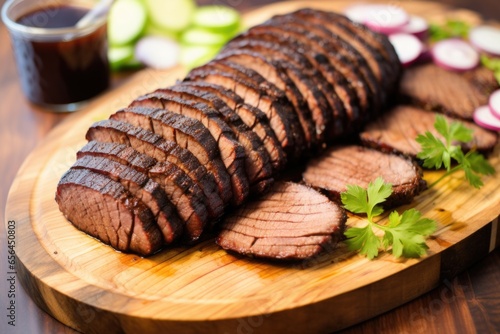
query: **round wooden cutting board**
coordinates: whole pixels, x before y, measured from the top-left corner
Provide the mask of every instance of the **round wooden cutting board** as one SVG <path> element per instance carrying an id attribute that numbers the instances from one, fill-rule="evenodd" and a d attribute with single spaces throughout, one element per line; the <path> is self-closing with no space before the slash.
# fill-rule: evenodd
<path id="1" fill-rule="evenodd" d="M 452 276 L 483 257 L 498 245 L 498 217 L 500 213 L 500 173 L 484 179 L 486 185 L 479 191 L 463 183 L 460 175 L 447 178 L 436 187 L 421 194 L 412 204 L 426 216 L 439 222 L 439 231 L 427 242 L 430 248 L 427 256 L 421 259 L 397 260 L 387 253 L 372 262 L 349 251 L 342 245 L 311 260 L 291 263 L 268 262 L 225 253 L 209 238 L 194 246 L 169 249 L 148 258 L 120 253 L 77 230 L 59 212 L 54 196 L 57 183 L 62 175 L 75 162 L 75 152 L 85 144 L 84 136 L 87 129 L 93 122 L 104 118 L 139 95 L 173 83 L 186 73 L 179 68 L 167 72 L 144 70 L 123 86 L 94 101 L 87 109 L 74 115 L 54 130 L 35 150 L 25 162 L 15 180 L 8 198 L 6 220 L 16 220 L 17 274 L 26 290 L 41 308 L 65 324 L 82 332 L 95 333 L 125 332 L 130 333 L 283 333 L 328 332 L 346 327 L 396 307 L 436 287 L 442 279 Z M 245 18 L 249 25 L 257 24 L 272 15 L 310 6 L 339 11 L 350 3 L 346 1 L 296 1 L 268 6 L 248 14 Z M 413 1 L 403 6 L 409 11 L 437 20 L 447 14 L 476 23 L 480 20 L 476 14 L 466 11 L 453 11 L 440 5 Z M 489 161 L 500 171 L 499 147 Z M 425 178 L 430 181 L 440 176 L 439 172 L 426 172 Z M 356 224 L 356 218 L 350 217 L 348 224 Z"/>

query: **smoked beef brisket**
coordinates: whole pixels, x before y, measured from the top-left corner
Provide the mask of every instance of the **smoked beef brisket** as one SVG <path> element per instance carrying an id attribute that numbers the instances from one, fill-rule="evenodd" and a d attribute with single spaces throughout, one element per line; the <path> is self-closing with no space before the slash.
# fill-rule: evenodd
<path id="1" fill-rule="evenodd" d="M 437 113 L 423 110 L 417 107 L 400 105 L 394 108 L 383 115 L 366 126 L 365 130 L 360 134 L 360 138 L 365 145 L 387 152 L 393 152 L 400 153 L 415 158 L 417 153 L 421 151 L 420 145 L 416 140 L 417 136 L 428 131 L 439 138 L 443 139 L 434 127 L 435 120 Z M 484 129 L 471 122 L 454 119 L 446 117 L 448 121 L 460 122 L 465 126 L 473 130 L 473 140 L 469 143 L 461 145 L 466 152 L 473 149 L 486 153 L 492 150 L 498 140 L 498 135 L 493 132 Z"/>
<path id="2" fill-rule="evenodd" d="M 222 248 L 247 255 L 280 259 L 304 259 L 316 255 L 325 248 L 330 248 L 342 238 L 346 216 L 343 209 L 323 195 L 309 187 L 291 182 L 277 182 L 268 194 L 244 205 L 235 212 L 229 215 L 221 226 L 221 231 L 217 238 L 217 242 Z"/>
<path id="3" fill-rule="evenodd" d="M 277 16 L 231 40 L 214 60 L 191 70 L 184 79 L 169 87 L 161 87 L 135 99 L 127 106 L 89 128 L 86 137 L 89 142 L 78 152 L 76 163 L 59 182 L 56 199 L 62 212 L 76 227 L 121 251 L 149 255 L 178 240 L 195 241 L 208 229 L 220 220 L 221 232 L 217 240 L 222 247 L 245 254 L 275 258 L 300 259 L 313 256 L 325 248 L 331 248 L 341 238 L 346 218 L 343 209 L 315 190 L 299 184 L 279 182 L 271 186 L 288 165 L 298 164 L 360 128 L 380 114 L 392 97 L 401 74 L 401 65 L 387 37 L 374 33 L 338 14 L 309 9 Z M 418 178 L 401 167 L 401 186 L 418 184 Z M 366 150 L 364 159 L 371 160 L 376 153 Z M 358 165 L 366 165 L 361 154 L 356 159 Z M 414 191 L 408 188 L 402 197 Z"/>
<path id="4" fill-rule="evenodd" d="M 387 208 L 410 203 L 416 195 L 426 188 L 426 184 L 422 177 L 422 170 L 411 160 L 393 154 L 383 153 L 372 149 L 354 145 L 347 146 L 337 146 L 330 148 L 317 158 L 310 160 L 302 176 L 305 183 L 325 193 L 332 199 L 340 202 L 340 195 L 347 190 L 347 185 L 355 185 L 365 188 L 378 177 L 382 177 L 384 181 L 391 184 L 393 192 L 383 205 Z"/>
<path id="5" fill-rule="evenodd" d="M 406 69 L 401 80 L 400 92 L 406 101 L 421 107 L 426 110 L 437 111 L 459 119 L 472 120 L 473 112 L 479 107 L 487 104 L 489 96 L 493 91 L 499 88 L 498 83 L 493 74 L 493 72 L 481 66 L 469 71 L 462 73 L 446 70 L 436 65 L 430 63 Z"/>

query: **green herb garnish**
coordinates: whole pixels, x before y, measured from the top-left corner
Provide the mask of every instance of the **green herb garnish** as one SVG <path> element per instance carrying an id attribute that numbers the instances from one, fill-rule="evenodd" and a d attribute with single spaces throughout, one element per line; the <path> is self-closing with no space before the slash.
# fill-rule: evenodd
<path id="1" fill-rule="evenodd" d="M 482 65 L 489 69 L 493 72 L 496 79 L 499 84 L 500 84 L 500 58 L 492 58 L 485 55 L 481 55 L 481 61 Z"/>
<path id="2" fill-rule="evenodd" d="M 373 218 L 383 213 L 384 211 L 381 205 L 392 193 L 392 185 L 384 182 L 380 177 L 369 184 L 367 189 L 354 185 L 347 185 L 347 191 L 341 194 L 341 200 L 346 209 L 354 213 L 363 213 L 367 215 L 368 224 L 364 228 L 353 227 L 348 229 L 344 234 L 348 238 L 345 242 L 350 250 L 357 251 L 371 260 L 378 256 L 381 246 L 386 250 L 392 250 L 392 254 L 397 258 L 403 256 L 409 258 L 418 258 L 425 254 L 428 248 L 425 242 L 425 238 L 435 232 L 437 228 L 437 223 L 433 220 L 421 217 L 421 213 L 415 209 L 406 210 L 401 216 L 397 211 L 393 211 L 389 216 L 389 222 L 386 226 L 374 222 Z M 375 234 L 375 230 L 381 230 L 384 234 L 382 238 Z"/>
<path id="3" fill-rule="evenodd" d="M 464 170 L 467 181 L 475 188 L 479 188 L 484 185 L 479 175 L 492 175 L 495 171 L 483 155 L 473 150 L 464 155 L 461 146 L 456 143 L 466 143 L 472 141 L 473 137 L 473 130 L 466 128 L 461 122 L 454 122 L 448 123 L 443 116 L 437 115 L 434 127 L 444 138 L 444 142 L 428 131 L 423 135 L 419 135 L 415 140 L 421 145 L 422 151 L 417 154 L 418 158 L 423 160 L 423 166 L 427 168 L 432 168 L 439 169 L 444 166 L 447 171 L 444 175 L 428 187 L 430 188 L 446 177 L 460 170 Z M 452 168 L 452 158 L 457 164 Z"/>
<path id="4" fill-rule="evenodd" d="M 444 25 L 431 24 L 429 28 L 429 34 L 431 41 L 435 42 L 446 39 L 456 37 L 462 38 L 466 38 L 469 34 L 470 26 L 466 22 L 458 20 L 447 20 Z"/>

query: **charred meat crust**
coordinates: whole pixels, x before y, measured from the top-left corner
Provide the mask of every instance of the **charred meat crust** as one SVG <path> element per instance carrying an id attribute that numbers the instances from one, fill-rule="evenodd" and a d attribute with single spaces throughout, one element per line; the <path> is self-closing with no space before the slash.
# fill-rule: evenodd
<path id="1" fill-rule="evenodd" d="M 225 102 L 227 106 L 235 112 L 241 119 L 262 141 L 265 149 L 269 154 L 274 173 L 281 171 L 287 162 L 285 153 L 276 135 L 272 129 L 267 115 L 259 109 L 245 103 L 243 99 L 233 91 L 222 86 L 206 82 L 189 81 L 179 83 L 175 86 L 182 87 L 190 87 L 205 92 L 212 93 Z"/>
<path id="2" fill-rule="evenodd" d="M 152 180 L 145 174 L 125 165 L 106 157 L 94 157 L 87 155 L 77 160 L 71 169 L 88 169 L 95 173 L 103 175 L 119 183 L 133 196 L 144 203 L 152 212 L 159 227 L 162 232 L 165 243 L 169 244 L 176 240 L 182 233 L 184 224 L 178 216 L 175 208 L 168 198 L 163 188 L 157 183 Z"/>
<path id="3" fill-rule="evenodd" d="M 238 48 L 225 48 L 216 59 L 219 60 L 228 60 L 250 68 L 254 70 L 280 89 L 283 90 L 295 109 L 304 133 L 307 145 L 312 148 L 317 147 L 319 143 L 325 142 L 325 135 L 332 126 L 333 119 L 326 99 L 319 87 L 303 74 L 300 69 L 296 67 L 291 63 L 280 62 L 278 56 L 279 52 L 273 50 L 271 55 L 264 53 L 259 50 Z M 313 115 L 320 119 L 315 120 Z"/>
<path id="4" fill-rule="evenodd" d="M 229 125 L 234 132 L 237 139 L 245 151 L 245 168 L 253 193 L 257 192 L 256 188 L 261 189 L 263 185 L 268 186 L 273 182 L 273 168 L 269 154 L 265 149 L 263 141 L 244 123 L 240 117 L 233 109 L 229 108 L 227 104 L 215 94 L 184 85 L 176 85 L 171 87 L 157 90 L 156 92 L 171 96 L 177 96 L 183 99 L 188 99 L 196 102 L 203 103 L 220 113 L 220 117 Z"/>
<path id="5" fill-rule="evenodd" d="M 72 222 L 74 226 L 121 251 L 132 252 L 145 256 L 150 255 L 160 250 L 163 245 L 163 236 L 154 221 L 154 217 L 150 210 L 140 201 L 132 197 L 121 184 L 101 175 L 88 170 L 76 170 L 70 169 L 61 179 L 58 185 L 56 197 L 60 209 L 68 220 Z M 75 201 L 79 205 L 74 205 Z"/>
<path id="6" fill-rule="evenodd" d="M 343 128 L 343 134 L 353 130 L 353 120 L 359 119 L 360 115 L 365 111 L 361 109 L 358 93 L 362 87 L 356 86 L 357 79 L 354 80 L 337 69 L 330 61 L 326 51 L 320 47 L 313 47 L 309 44 L 308 39 L 299 34 L 294 35 L 279 25 L 269 25 L 265 26 L 257 26 L 250 29 L 245 33 L 236 38 L 233 42 L 237 41 L 242 42 L 252 39 L 278 44 L 279 46 L 291 49 L 306 59 L 314 67 L 316 75 L 320 74 L 333 88 L 335 92 L 342 100 L 346 114 L 344 117 Z"/>
<path id="7" fill-rule="evenodd" d="M 185 81 L 200 81 L 213 83 L 235 91 L 239 95 L 243 98 L 245 103 L 259 109 L 266 114 L 270 125 L 281 144 L 282 149 L 285 151 L 287 160 L 297 160 L 303 152 L 304 142 L 304 137 L 295 113 L 287 106 L 288 101 L 276 100 L 269 96 L 254 83 L 248 81 L 247 77 L 234 71 L 222 71 L 207 64 L 191 71 L 186 77 Z"/>

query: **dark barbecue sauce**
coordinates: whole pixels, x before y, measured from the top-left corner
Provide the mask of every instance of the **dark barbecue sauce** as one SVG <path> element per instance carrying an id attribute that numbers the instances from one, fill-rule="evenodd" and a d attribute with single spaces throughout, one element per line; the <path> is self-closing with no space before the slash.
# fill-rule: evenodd
<path id="1" fill-rule="evenodd" d="M 25 93 L 32 102 L 49 105 L 63 105 L 83 101 L 93 97 L 102 92 L 109 86 L 109 67 L 107 57 L 106 25 L 103 25 L 90 33 L 81 37 L 67 36 L 58 40 L 52 41 L 33 40 L 17 36 L 13 38 L 14 48 L 18 65 L 20 68 L 21 82 Z M 70 6 L 58 6 L 56 7 L 45 7 L 26 14 L 17 19 L 17 23 L 32 27 L 49 29 L 72 27 L 87 13 L 88 9 Z"/>

